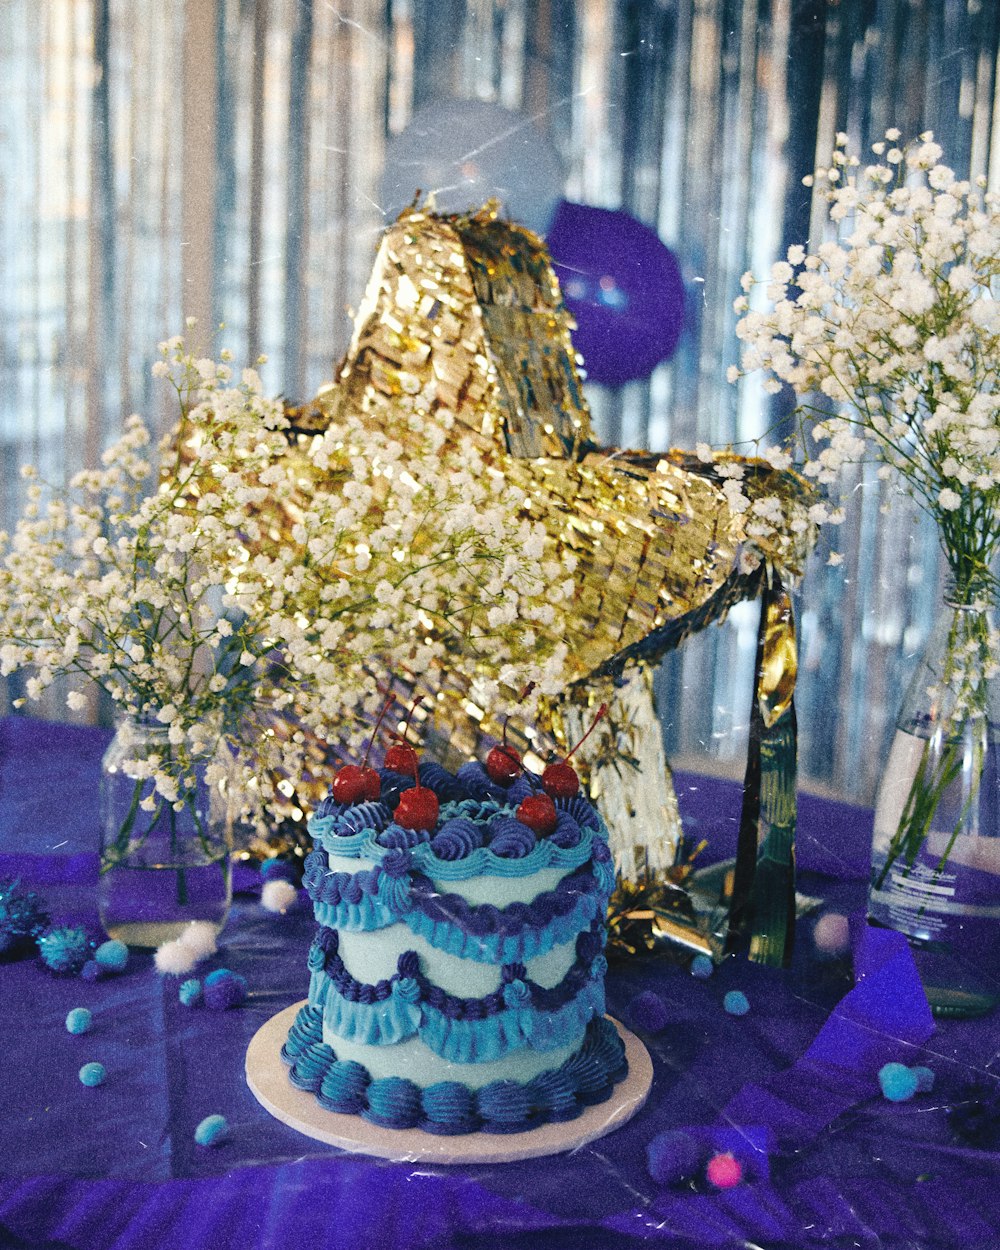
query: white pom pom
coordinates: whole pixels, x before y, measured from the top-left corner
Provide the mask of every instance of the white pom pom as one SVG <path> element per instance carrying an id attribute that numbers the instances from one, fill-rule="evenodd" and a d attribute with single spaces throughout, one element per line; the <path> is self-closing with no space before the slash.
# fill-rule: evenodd
<path id="1" fill-rule="evenodd" d="M 818 950 L 829 955 L 838 955 L 846 952 L 850 944 L 850 929 L 848 917 L 835 912 L 828 912 L 818 919 L 813 930 L 814 941 Z"/>
<path id="2" fill-rule="evenodd" d="M 181 934 L 178 940 L 188 950 L 192 953 L 197 962 L 216 953 L 217 949 L 216 935 L 217 931 L 216 926 L 207 921 L 191 921 Z"/>
<path id="3" fill-rule="evenodd" d="M 297 890 L 290 882 L 280 879 L 266 881 L 262 889 L 261 901 L 264 908 L 269 911 L 283 914 L 297 902 Z"/>
<path id="4" fill-rule="evenodd" d="M 154 962 L 157 969 L 162 974 L 178 976 L 188 973 L 195 965 L 197 961 L 196 955 L 179 938 L 166 942 L 155 951 Z"/>

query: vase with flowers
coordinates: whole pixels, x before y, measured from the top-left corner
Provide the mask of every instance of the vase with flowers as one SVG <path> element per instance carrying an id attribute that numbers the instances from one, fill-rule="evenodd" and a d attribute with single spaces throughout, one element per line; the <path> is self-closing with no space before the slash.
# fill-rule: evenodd
<path id="1" fill-rule="evenodd" d="M 282 402 L 266 397 L 255 369 L 234 376 L 227 352 L 217 361 L 192 357 L 180 337 L 163 342 L 153 372 L 174 387 L 180 406 L 179 426 L 157 449 L 142 418 L 133 415 L 99 467 L 76 475 L 66 491 L 47 487 L 26 467 L 27 504 L 11 535 L 0 533 L 0 676 L 24 674 L 26 701 L 38 700 L 58 676 L 69 679 L 68 706 L 83 709 L 86 681 L 103 689 L 120 724 L 103 766 L 100 903 L 106 928 L 137 944 L 159 944 L 192 918 L 222 924 L 229 901 L 228 847 L 235 815 L 267 830 L 306 771 L 311 750 L 375 711 L 391 673 L 419 673 L 448 659 L 459 636 L 488 650 L 491 676 L 482 697 L 501 701 L 531 680 L 547 691 L 560 687 L 565 648 L 538 642 L 530 624 L 553 615 L 564 593 L 544 534 L 472 436 L 442 449 L 439 422 L 426 419 L 437 397 L 420 393 L 399 400 L 411 428 L 408 448 L 349 413 L 309 440 L 291 432 Z"/>
<path id="2" fill-rule="evenodd" d="M 745 276 L 737 333 L 745 345 L 741 366 L 731 371 L 732 380 L 763 367 L 770 375 L 764 388 L 792 387 L 800 401 L 799 443 L 806 475 L 832 485 L 842 468 L 872 454 L 880 463 L 878 475 L 899 485 L 935 522 L 947 576 L 940 615 L 904 699 L 876 801 L 869 920 L 905 932 L 914 950 L 931 1006 L 938 1014 L 975 1014 L 1000 999 L 994 956 L 1000 929 L 1000 817 L 998 813 L 998 636 L 993 620 L 998 588 L 995 561 L 1000 541 L 1000 304 L 995 300 L 1000 269 L 1000 200 L 984 183 L 957 179 L 930 133 L 905 146 L 894 128 L 874 148 L 868 165 L 849 153 L 846 135 L 838 135 L 831 165 L 809 179 L 829 201 L 832 232 L 813 254 L 794 246 L 762 285 Z M 839 521 L 843 510 L 818 502 L 812 519 Z"/>

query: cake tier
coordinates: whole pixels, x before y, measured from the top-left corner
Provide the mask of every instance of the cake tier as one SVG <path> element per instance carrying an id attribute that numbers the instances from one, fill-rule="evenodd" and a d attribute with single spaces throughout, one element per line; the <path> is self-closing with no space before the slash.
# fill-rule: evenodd
<path id="1" fill-rule="evenodd" d="M 322 1009 L 307 1003 L 299 1012 L 281 1055 L 291 1065 L 290 1078 L 297 1087 L 314 1093 L 323 1107 L 336 1113 L 359 1114 L 371 1122 L 388 1128 L 405 1129 L 416 1127 L 432 1133 L 448 1135 L 478 1131 L 500 1133 L 525 1131 L 546 1122 L 572 1120 L 586 1107 L 604 1101 L 627 1072 L 623 1045 L 613 1024 L 603 1017 L 590 1021 L 581 1045 L 560 1062 L 552 1055 L 553 1066 L 522 1080 L 493 1080 L 474 1089 L 464 1080 L 445 1080 L 423 1087 L 401 1075 L 376 1076 L 361 1063 L 342 1056 L 322 1039 Z"/>
<path id="2" fill-rule="evenodd" d="M 412 948 L 399 955 L 394 973 L 375 982 L 359 980 L 343 963 L 338 932 L 321 927 L 310 952 L 310 1004 L 323 1007 L 324 1041 L 334 1045 L 339 1040 L 373 1048 L 390 1047 L 417 1036 L 432 1053 L 449 1063 L 478 1064 L 512 1058 L 511 1071 L 517 1070 L 516 1054 L 522 1051 L 549 1052 L 578 1043 L 589 1020 L 604 1011 L 604 928 L 596 922 L 571 942 L 572 961 L 557 983 L 546 985 L 532 979 L 524 963 L 501 964 L 499 987 L 482 995 L 454 994 L 442 988 L 438 951 L 424 959 Z M 381 963 L 384 933 L 365 935 L 373 947 L 372 964 Z M 560 950 L 558 958 L 545 958 L 543 967 L 550 975 L 570 954 Z"/>

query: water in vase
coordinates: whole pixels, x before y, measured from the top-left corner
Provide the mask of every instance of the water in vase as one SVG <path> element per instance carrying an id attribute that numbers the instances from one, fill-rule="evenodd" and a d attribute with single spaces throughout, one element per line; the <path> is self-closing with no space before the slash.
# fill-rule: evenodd
<path id="1" fill-rule="evenodd" d="M 930 1004 L 936 1015 L 972 1016 L 984 1013 L 1000 1002 L 1000 961 L 997 950 L 1000 927 L 1000 817 L 997 781 L 997 744 L 992 733 L 983 758 L 970 744 L 953 741 L 938 743 L 914 723 L 897 729 L 876 804 L 871 883 L 868 907 L 868 921 L 906 934 Z M 922 763 L 927 775 L 929 755 L 951 750 L 953 763 L 937 792 L 928 833 L 915 853 L 891 849 Z"/>
<path id="2" fill-rule="evenodd" d="M 145 866 L 119 865 L 103 873 L 98 884 L 98 903 L 103 925 L 109 935 L 132 947 L 153 948 L 178 937 L 192 920 L 208 922 L 220 929 L 225 921 L 231 900 L 231 867 L 229 857 L 191 866 L 156 864 Z"/>

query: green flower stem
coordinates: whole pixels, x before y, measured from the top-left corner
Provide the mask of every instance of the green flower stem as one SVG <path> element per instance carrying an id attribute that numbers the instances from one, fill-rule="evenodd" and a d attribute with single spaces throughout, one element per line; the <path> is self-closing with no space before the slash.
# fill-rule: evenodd
<path id="1" fill-rule="evenodd" d="M 187 884 L 185 867 L 182 862 L 176 869 L 176 900 L 179 907 L 185 907 L 188 903 L 188 888 Z M 171 804 L 170 809 L 170 835 L 171 855 L 172 859 L 176 863 L 178 855 L 178 843 L 176 823 L 176 812 Z"/>
<path id="2" fill-rule="evenodd" d="M 129 809 L 116 835 L 113 847 L 117 857 L 109 863 L 102 862 L 100 870 L 102 874 L 119 864 L 127 854 L 132 841 L 132 833 L 138 813 L 144 779 L 138 777 L 134 784 L 132 797 Z M 164 809 L 164 804 L 160 802 L 152 819 L 142 832 L 135 844 L 135 849 L 140 849 L 159 821 Z"/>
<path id="3" fill-rule="evenodd" d="M 925 742 L 898 826 L 890 842 L 885 861 L 874 883 L 880 889 L 893 865 L 902 857 L 911 869 L 932 827 L 933 820 L 948 791 L 960 777 L 965 765 L 964 735 L 982 725 L 984 733 L 988 732 L 988 691 L 979 663 L 989 654 L 988 622 L 978 611 L 968 620 L 966 607 L 976 599 L 980 584 L 956 573 L 953 617 L 949 626 L 941 684 L 945 690 L 953 690 L 956 676 L 960 682 L 954 696 L 956 708 L 946 714 L 936 728 L 936 734 Z M 941 873 L 978 797 L 986 758 L 983 742 L 974 738 L 970 785 L 935 871 Z M 939 758 L 933 759 L 935 738 L 945 739 Z M 968 643 L 975 643 L 975 656 L 968 655 Z"/>

